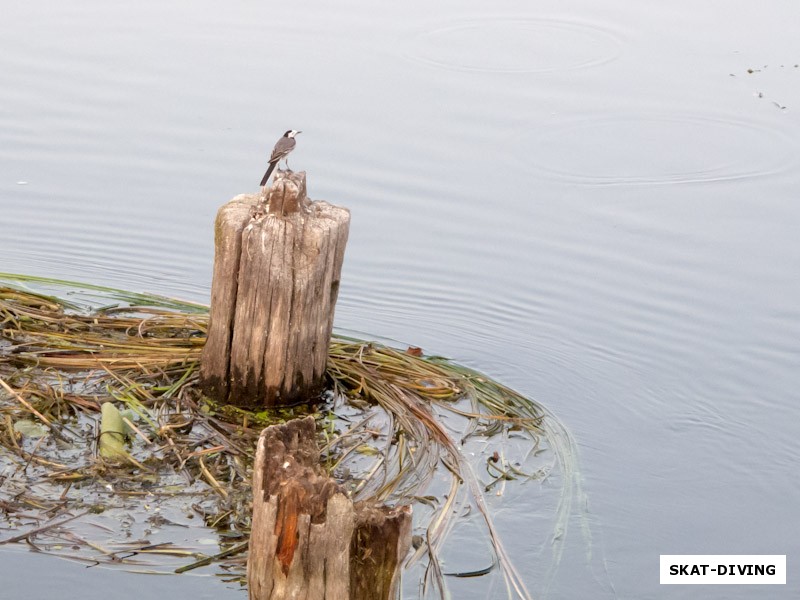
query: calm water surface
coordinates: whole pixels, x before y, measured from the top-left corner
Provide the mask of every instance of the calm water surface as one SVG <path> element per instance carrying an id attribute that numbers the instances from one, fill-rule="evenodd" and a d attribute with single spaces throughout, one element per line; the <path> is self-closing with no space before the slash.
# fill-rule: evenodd
<path id="1" fill-rule="evenodd" d="M 238 193 L 255 190 L 273 142 L 287 128 L 303 129 L 290 166 L 308 171 L 310 196 L 349 206 L 354 216 L 335 324 L 341 330 L 411 343 L 478 368 L 544 403 L 570 428 L 579 446 L 588 521 L 592 555 L 576 521 L 555 574 L 547 540 L 555 483 L 528 484 L 497 505 L 498 524 L 527 584 L 536 598 L 790 598 L 800 591 L 795 569 L 800 553 L 800 434 L 800 35 L 800 7 L 795 2 L 645 3 L 574 1 L 557 6 L 514 2 L 365 3 L 146 2 L 5 2 L 0 32 L 0 271 L 31 273 L 208 301 L 213 253 L 211 225 L 218 206 Z M 122 582 L 122 597 L 244 598 L 245 594 L 208 577 L 149 577 L 77 566 L 13 548 L 0 553 L 2 598 L 44 597 L 78 588 L 82 598 L 99 598 L 106 581 Z M 658 554 L 788 554 L 789 584 L 757 596 L 750 586 L 658 586 Z M 503 597 L 497 580 L 454 587 L 459 598 Z"/>

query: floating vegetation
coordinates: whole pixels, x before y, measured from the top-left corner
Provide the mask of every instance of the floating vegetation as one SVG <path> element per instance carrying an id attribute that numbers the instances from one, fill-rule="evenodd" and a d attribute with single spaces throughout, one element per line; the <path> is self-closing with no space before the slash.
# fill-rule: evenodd
<path id="1" fill-rule="evenodd" d="M 330 390 L 317 406 L 257 412 L 217 405 L 199 393 L 197 369 L 208 323 L 206 307 L 172 299 L 48 279 L 0 273 L 0 544 L 25 542 L 40 550 L 89 564 L 115 564 L 131 570 L 154 572 L 184 571 L 212 564 L 215 575 L 242 582 L 250 521 L 250 481 L 256 441 L 263 426 L 315 413 L 323 448 L 321 461 L 356 500 L 415 504 L 415 553 L 407 565 L 422 565 L 421 596 L 446 597 L 446 577 L 476 576 L 501 571 L 510 597 L 531 598 L 496 532 L 483 495 L 501 493 L 510 480 L 545 479 L 555 467 L 561 468 L 562 488 L 553 534 L 555 567 L 576 492 L 575 448 L 567 432 L 540 405 L 474 371 L 412 348 L 404 350 L 344 337 L 332 340 L 328 362 Z M 439 557 L 457 517 L 471 507 L 478 511 L 493 554 L 482 569 L 445 573 Z M 216 539 L 190 539 L 179 528 L 209 531 L 192 525 L 192 518 L 217 531 Z M 481 458 L 468 460 L 464 449 L 477 441 Z"/>

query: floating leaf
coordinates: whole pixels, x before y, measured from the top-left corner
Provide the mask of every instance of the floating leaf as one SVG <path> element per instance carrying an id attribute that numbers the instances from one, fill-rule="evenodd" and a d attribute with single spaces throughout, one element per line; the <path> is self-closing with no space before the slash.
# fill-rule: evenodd
<path id="1" fill-rule="evenodd" d="M 45 425 L 39 422 L 25 419 L 17 421 L 14 425 L 14 431 L 27 437 L 36 438 L 40 438 L 46 435 L 49 430 Z"/>

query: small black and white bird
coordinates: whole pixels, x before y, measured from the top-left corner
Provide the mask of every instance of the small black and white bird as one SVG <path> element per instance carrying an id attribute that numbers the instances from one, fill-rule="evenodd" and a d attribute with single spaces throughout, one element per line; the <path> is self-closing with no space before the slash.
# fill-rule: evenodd
<path id="1" fill-rule="evenodd" d="M 303 132 L 294 130 L 288 130 L 277 142 L 273 150 L 269 160 L 269 166 L 261 181 L 260 185 L 264 187 L 272 172 L 280 160 L 285 160 L 288 155 L 295 147 L 296 143 L 295 136 Z M 287 166 L 288 169 L 288 161 Z"/>

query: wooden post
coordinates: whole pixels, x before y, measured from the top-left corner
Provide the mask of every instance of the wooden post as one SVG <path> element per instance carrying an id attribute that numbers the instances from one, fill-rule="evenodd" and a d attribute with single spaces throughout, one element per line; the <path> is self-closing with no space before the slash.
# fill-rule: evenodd
<path id="1" fill-rule="evenodd" d="M 356 525 L 350 548 L 350 600 L 392 599 L 398 597 L 400 578 L 400 571 L 411 544 L 411 505 L 392 508 L 359 502 L 356 506 Z"/>
<path id="2" fill-rule="evenodd" d="M 247 572 L 249 600 L 388 600 L 396 597 L 399 583 L 399 569 L 410 547 L 411 506 L 392 508 L 361 504 L 355 506 L 336 483 L 325 475 L 319 465 L 319 454 L 313 416 L 266 428 L 259 437 L 253 475 L 253 514 Z"/>
<path id="3" fill-rule="evenodd" d="M 323 202 L 312 202 L 306 197 L 306 174 L 278 171 L 265 203 L 259 195 L 239 195 L 218 210 L 215 228 L 215 256 L 208 337 L 201 359 L 201 382 L 205 393 L 220 401 L 250 408 L 286 405 L 309 400 L 322 389 L 350 217 L 349 210 Z"/>

